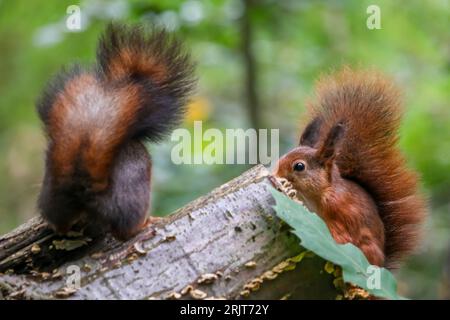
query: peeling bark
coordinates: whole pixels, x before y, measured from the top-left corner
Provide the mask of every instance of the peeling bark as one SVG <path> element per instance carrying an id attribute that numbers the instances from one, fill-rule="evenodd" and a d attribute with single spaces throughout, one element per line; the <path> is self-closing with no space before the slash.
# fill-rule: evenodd
<path id="1" fill-rule="evenodd" d="M 304 250 L 298 244 L 298 240 L 276 216 L 272 206 L 274 202 L 269 191 L 273 184 L 265 167 L 257 166 L 242 175 L 180 209 L 168 217 L 158 221 L 127 242 L 119 242 L 108 236 L 92 238 L 74 234 L 72 238 L 63 238 L 52 233 L 40 218 L 35 218 L 10 233 L 0 237 L 0 298 L 17 299 L 203 299 L 225 298 L 230 299 L 308 299 L 315 298 L 334 299 L 340 292 L 333 285 L 334 276 L 324 271 L 325 261 L 309 252 L 299 261 L 299 256 Z M 76 279 L 72 269 L 79 270 L 80 286 L 76 290 L 72 289 Z"/>

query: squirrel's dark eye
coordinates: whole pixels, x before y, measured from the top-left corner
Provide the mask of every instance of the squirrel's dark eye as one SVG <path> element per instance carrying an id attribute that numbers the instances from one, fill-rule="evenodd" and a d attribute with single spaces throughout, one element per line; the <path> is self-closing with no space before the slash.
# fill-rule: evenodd
<path id="1" fill-rule="evenodd" d="M 294 164 L 293 169 L 295 171 L 304 171 L 306 167 L 304 163 L 302 162 L 298 162 Z"/>

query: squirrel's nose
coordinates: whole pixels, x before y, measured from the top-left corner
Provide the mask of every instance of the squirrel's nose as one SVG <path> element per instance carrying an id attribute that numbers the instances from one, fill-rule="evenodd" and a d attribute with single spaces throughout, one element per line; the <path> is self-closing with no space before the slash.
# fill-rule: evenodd
<path id="1" fill-rule="evenodd" d="M 282 177 L 281 166 L 280 167 L 281 159 L 283 158 L 280 158 L 275 165 L 272 171 L 272 175 L 276 177 Z"/>

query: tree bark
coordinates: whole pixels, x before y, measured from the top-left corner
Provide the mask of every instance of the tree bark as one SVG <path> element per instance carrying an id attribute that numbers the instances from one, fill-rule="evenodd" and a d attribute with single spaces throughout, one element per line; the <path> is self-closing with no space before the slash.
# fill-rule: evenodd
<path id="1" fill-rule="evenodd" d="M 108 236 L 91 238 L 73 233 L 71 238 L 63 238 L 52 233 L 40 218 L 35 218 L 10 233 L 0 237 L 0 298 L 13 299 L 215 299 L 282 299 L 319 298 L 334 299 L 340 292 L 333 285 L 334 276 L 324 271 L 325 261 L 311 253 L 303 254 L 304 259 L 292 259 L 305 251 L 298 245 L 299 241 L 291 232 L 288 227 L 277 218 L 273 209 L 274 201 L 269 191 L 274 183 L 264 166 L 256 166 L 235 179 L 187 205 L 168 217 L 157 221 L 134 238 L 126 242 L 119 242 Z"/>

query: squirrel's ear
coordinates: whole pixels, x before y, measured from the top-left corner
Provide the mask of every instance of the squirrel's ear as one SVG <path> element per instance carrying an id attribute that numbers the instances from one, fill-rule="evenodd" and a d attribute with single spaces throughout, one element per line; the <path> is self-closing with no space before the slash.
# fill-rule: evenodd
<path id="1" fill-rule="evenodd" d="M 344 127 L 341 121 L 331 128 L 331 129 L 326 137 L 317 154 L 319 161 L 323 164 L 325 164 L 334 158 L 336 153 L 337 146 L 343 135 L 344 131 Z"/>
<path id="2" fill-rule="evenodd" d="M 305 146 L 314 147 L 318 141 L 320 137 L 320 129 L 322 124 L 322 120 L 318 117 L 315 117 L 306 127 L 303 132 L 300 138 L 299 145 L 301 146 Z"/>

